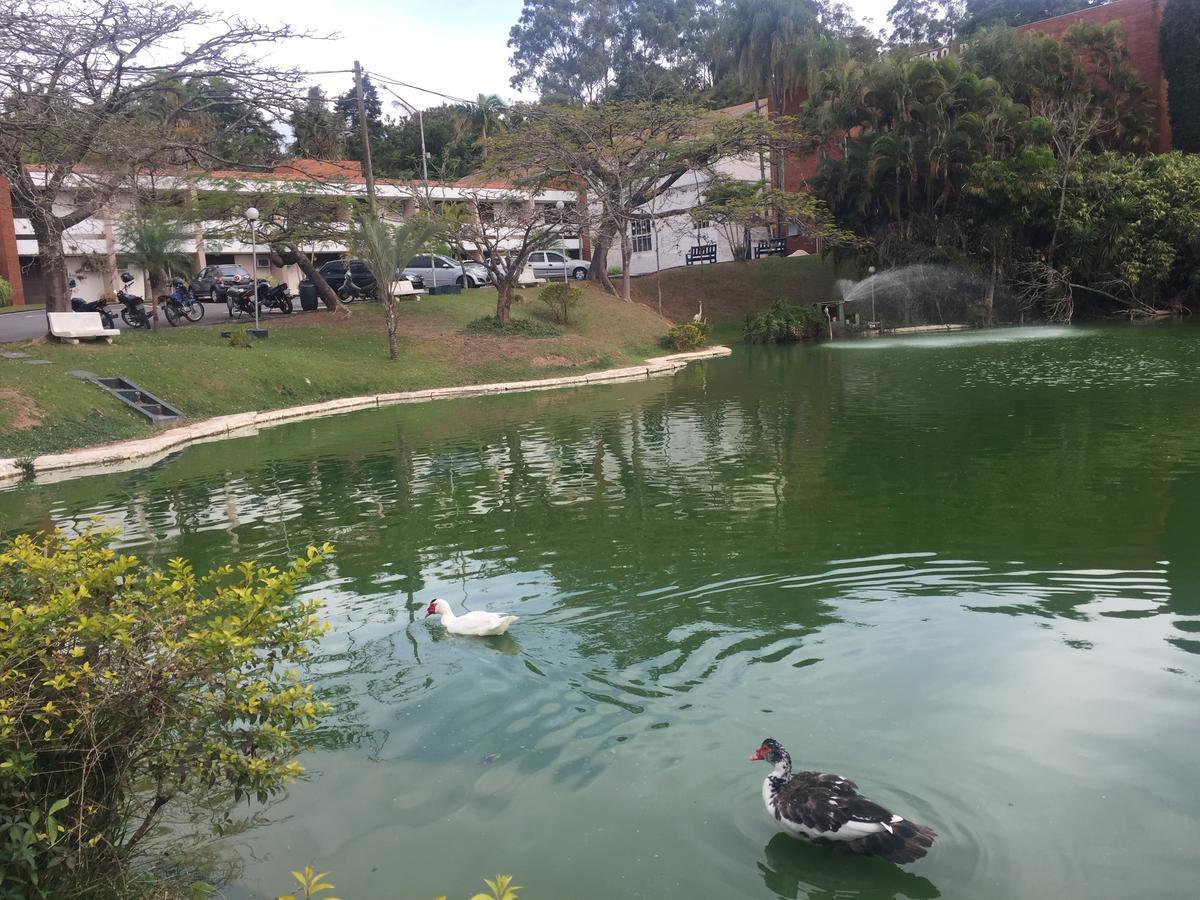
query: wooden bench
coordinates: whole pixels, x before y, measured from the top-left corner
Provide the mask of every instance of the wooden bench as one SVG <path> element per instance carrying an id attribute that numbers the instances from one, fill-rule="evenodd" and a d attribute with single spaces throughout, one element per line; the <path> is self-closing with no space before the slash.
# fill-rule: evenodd
<path id="1" fill-rule="evenodd" d="M 47 312 L 48 327 L 51 335 L 63 342 L 77 344 L 81 338 L 100 339 L 112 344 L 112 337 L 121 333 L 116 329 L 106 329 L 98 313 L 58 312 Z"/>
<path id="2" fill-rule="evenodd" d="M 699 263 L 717 263 L 717 245 L 714 243 L 693 246 L 689 249 L 685 257 L 685 261 L 686 265 L 691 265 Z"/>
<path id="3" fill-rule="evenodd" d="M 787 242 L 786 238 L 773 238 L 758 241 L 755 247 L 754 254 L 755 259 L 765 256 L 775 255 L 782 256 L 787 256 Z"/>

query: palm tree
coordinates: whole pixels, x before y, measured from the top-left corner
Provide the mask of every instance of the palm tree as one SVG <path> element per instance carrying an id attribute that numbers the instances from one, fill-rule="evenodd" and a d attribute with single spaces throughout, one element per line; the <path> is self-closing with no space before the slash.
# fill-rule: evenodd
<path id="1" fill-rule="evenodd" d="M 391 288 L 397 272 L 430 241 L 436 230 L 434 223 L 424 219 L 417 219 L 394 225 L 371 215 L 364 215 L 358 222 L 351 239 L 352 252 L 365 262 L 375 279 L 377 296 L 384 302 L 385 316 L 388 332 L 388 351 L 390 360 L 398 360 L 396 300 Z"/>
<path id="2" fill-rule="evenodd" d="M 813 74 L 808 63 L 810 46 L 816 38 L 820 27 L 812 4 L 806 0 L 734 0 L 727 15 L 730 42 L 737 74 L 755 93 L 755 105 L 758 110 L 758 98 L 764 94 L 768 96 L 770 110 L 776 115 L 782 114 L 786 92 L 802 83 L 807 84 Z M 772 186 L 783 188 L 783 173 L 781 165 L 773 165 Z M 784 155 L 774 154 L 781 164 Z"/>
<path id="3" fill-rule="evenodd" d="M 140 269 L 148 281 L 146 298 L 150 306 L 152 328 L 157 326 L 157 297 L 168 292 L 167 286 L 172 273 L 190 271 L 190 262 L 182 247 L 188 235 L 179 221 L 160 214 L 154 214 L 147 216 L 135 216 L 123 222 L 120 231 L 121 256 L 125 264 Z"/>
<path id="4" fill-rule="evenodd" d="M 494 131 L 504 123 L 507 106 L 503 100 L 496 94 L 486 94 L 480 93 L 469 108 L 470 118 L 473 124 L 480 129 L 484 156 L 486 159 L 489 127 Z"/>

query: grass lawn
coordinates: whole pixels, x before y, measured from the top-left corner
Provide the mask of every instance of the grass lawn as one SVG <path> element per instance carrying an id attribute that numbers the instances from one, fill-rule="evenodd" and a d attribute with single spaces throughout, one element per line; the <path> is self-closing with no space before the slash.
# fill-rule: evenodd
<path id="1" fill-rule="evenodd" d="M 0 307 L 0 315 L 14 313 L 44 310 L 44 304 L 24 304 L 24 305 Z"/>
<path id="2" fill-rule="evenodd" d="M 163 326 L 156 332 L 125 332 L 111 345 L 89 343 L 66 345 L 42 341 L 5 346 L 51 361 L 52 365 L 33 365 L 0 357 L 0 457 L 32 456 L 152 433 L 154 427 L 101 389 L 66 374 L 80 368 L 104 376 L 122 376 L 182 410 L 189 420 L 373 393 L 545 377 L 633 364 L 664 352 L 656 342 L 671 324 L 639 304 L 627 304 L 588 286 L 578 323 L 564 328 L 561 335 L 544 338 L 504 337 L 465 332 L 462 327 L 474 318 L 494 313 L 495 293 L 490 288 L 398 304 L 400 360 L 390 362 L 381 305 L 357 303 L 349 320 L 324 310 L 293 317 L 269 315 L 264 323 L 271 335 L 249 349 L 232 347 L 219 334 L 230 326 Z M 542 305 L 531 291 L 514 309 L 514 318 L 539 317 Z"/>
<path id="3" fill-rule="evenodd" d="M 664 271 L 659 275 L 645 275 L 632 279 L 631 292 L 636 301 L 657 311 L 657 291 L 656 278 L 661 277 L 663 315 L 674 322 L 688 322 L 697 312 L 702 301 L 704 316 L 713 326 L 710 342 L 726 344 L 740 340 L 742 321 L 746 315 L 763 311 L 774 301 L 781 298 L 795 304 L 805 304 L 831 299 L 835 280 L 843 275 L 836 271 L 831 260 L 816 256 L 802 257 L 770 257 L 749 261 L 680 267 Z"/>

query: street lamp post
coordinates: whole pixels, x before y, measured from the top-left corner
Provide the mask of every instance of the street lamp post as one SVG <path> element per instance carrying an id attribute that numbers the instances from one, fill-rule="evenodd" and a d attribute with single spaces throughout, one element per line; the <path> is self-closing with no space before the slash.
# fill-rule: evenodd
<path id="1" fill-rule="evenodd" d="M 257 222 L 259 218 L 259 211 L 254 207 L 250 207 L 245 210 L 245 217 L 250 223 L 252 236 L 251 285 L 255 316 L 255 330 L 260 331 L 258 293 L 257 258 Z"/>
<path id="2" fill-rule="evenodd" d="M 872 321 L 878 329 L 878 321 L 876 317 L 875 296 L 875 287 L 873 279 L 877 268 L 873 265 L 868 268 L 871 284 L 872 314 Z"/>
<path id="3" fill-rule="evenodd" d="M 562 215 L 565 208 L 564 201 L 560 199 L 555 203 L 555 207 L 558 212 L 558 243 L 563 260 L 563 275 L 564 285 L 568 284 L 568 270 L 565 244 L 562 238 Z"/>

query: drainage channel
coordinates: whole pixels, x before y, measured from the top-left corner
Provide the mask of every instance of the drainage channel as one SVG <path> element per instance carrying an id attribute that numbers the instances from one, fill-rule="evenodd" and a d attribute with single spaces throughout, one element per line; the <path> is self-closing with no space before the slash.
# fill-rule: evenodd
<path id="1" fill-rule="evenodd" d="M 88 380 L 111 393 L 128 406 L 147 417 L 155 424 L 176 422 L 183 418 L 182 412 L 124 378 L 116 377 L 93 377 Z"/>

